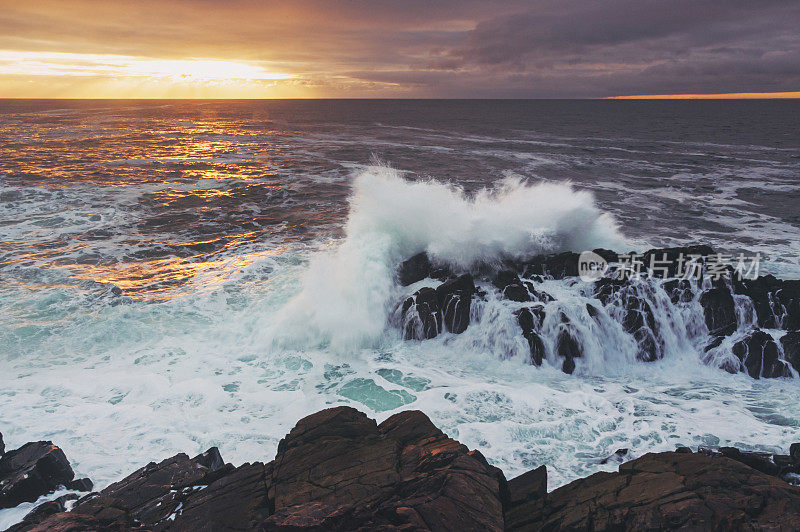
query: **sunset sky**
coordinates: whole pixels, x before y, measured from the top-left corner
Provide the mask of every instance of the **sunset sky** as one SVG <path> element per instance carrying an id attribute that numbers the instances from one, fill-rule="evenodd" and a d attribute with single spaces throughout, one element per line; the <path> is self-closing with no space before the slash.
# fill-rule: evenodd
<path id="1" fill-rule="evenodd" d="M 638 0 L 420 1 L 351 1 L 299 0 L 280 2 L 245 0 L 0 0 L 0 97 L 145 98 L 403 97 L 588 98 L 639 94 L 774 93 L 800 91 L 800 1 L 779 0 Z"/>

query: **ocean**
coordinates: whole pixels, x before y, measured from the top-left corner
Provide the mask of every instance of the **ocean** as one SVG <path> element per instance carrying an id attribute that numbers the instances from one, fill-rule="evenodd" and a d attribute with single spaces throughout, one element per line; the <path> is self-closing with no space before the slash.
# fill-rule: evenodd
<path id="1" fill-rule="evenodd" d="M 550 489 L 590 473 L 618 467 L 602 459 L 625 447 L 635 456 L 680 446 L 733 445 L 742 449 L 786 452 L 790 443 L 800 439 L 799 379 L 759 379 L 728 373 L 702 359 L 707 336 L 699 303 L 655 309 L 665 340 L 662 360 L 637 362 L 634 347 L 609 314 L 601 329 L 589 327 L 583 308 L 593 298 L 573 282 L 543 280 L 557 308 L 585 329 L 585 355 L 570 376 L 549 358 L 541 367 L 529 365 L 512 304 L 490 294 L 475 309 L 467 332 L 404 341 L 397 310 L 410 291 L 393 280 L 398 263 L 420 251 L 462 269 L 542 253 L 604 248 L 626 251 L 702 243 L 729 255 L 760 256 L 760 273 L 800 279 L 800 101 L 488 101 L 452 100 L 111 101 L 1 100 L 0 105 L 0 428 L 9 449 L 31 440 L 51 440 L 64 449 L 78 476 L 90 476 L 98 489 L 153 460 L 218 446 L 227 462 L 271 461 L 279 441 L 300 417 L 331 405 L 349 404 L 380 420 L 401 409 L 421 409 L 449 435 L 480 451 L 509 478 L 546 463 Z"/>

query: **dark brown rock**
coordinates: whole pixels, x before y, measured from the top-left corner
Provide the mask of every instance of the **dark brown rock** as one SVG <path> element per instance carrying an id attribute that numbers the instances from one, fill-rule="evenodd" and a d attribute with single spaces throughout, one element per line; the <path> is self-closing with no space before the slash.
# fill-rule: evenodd
<path id="1" fill-rule="evenodd" d="M 39 505 L 26 515 L 21 522 L 7 529 L 5 532 L 20 532 L 36 526 L 43 521 L 53 515 L 66 511 L 66 502 L 78 499 L 78 496 L 74 494 L 67 494 L 56 499 Z"/>
<path id="2" fill-rule="evenodd" d="M 700 294 L 700 302 L 703 308 L 706 324 L 712 336 L 727 336 L 736 331 L 737 323 L 734 300 L 730 292 L 727 288 L 712 288 Z"/>
<path id="3" fill-rule="evenodd" d="M 800 443 L 793 443 L 790 447 L 790 457 L 792 461 L 795 465 L 800 465 Z"/>
<path id="4" fill-rule="evenodd" d="M 621 465 L 618 473 L 598 473 L 564 486 L 547 495 L 545 503 L 528 518 L 523 526 L 509 526 L 507 530 L 574 530 L 597 531 L 626 530 L 796 530 L 800 525 L 800 489 L 728 458 L 706 456 L 702 454 L 662 453 L 647 455 Z"/>
<path id="5" fill-rule="evenodd" d="M 303 419 L 280 444 L 271 483 L 270 497 L 276 510 L 262 525 L 262 530 L 372 530 L 376 528 L 494 530 L 501 530 L 505 479 L 499 470 L 489 465 L 479 453 L 469 452 L 466 447 L 446 436 L 420 411 L 408 411 L 394 415 L 378 426 L 362 413 L 346 406 L 323 411 Z"/>
<path id="6" fill-rule="evenodd" d="M 654 277 L 664 277 L 666 272 L 666 277 L 677 277 L 680 272 L 681 267 L 685 268 L 686 262 L 693 257 L 705 257 L 714 254 L 714 250 L 710 247 L 706 245 L 694 245 L 681 247 L 652 249 L 647 251 L 642 255 L 641 260 L 644 269 L 649 270 Z M 681 266 L 681 260 L 683 260 L 683 266 Z M 651 266 L 657 267 L 651 270 Z"/>
<path id="7" fill-rule="evenodd" d="M 756 312 L 759 326 L 766 328 L 779 328 L 794 331 L 800 329 L 800 280 L 780 280 L 771 275 L 767 275 L 752 279 L 744 279 L 736 285 L 737 293 L 745 294 L 751 298 Z"/>
<path id="8" fill-rule="evenodd" d="M 779 339 L 784 352 L 784 359 L 788 362 L 800 373 L 800 332 L 794 331 L 786 334 Z"/>
<path id="9" fill-rule="evenodd" d="M 65 485 L 73 479 L 74 474 L 67 459 L 62 450 L 49 441 L 28 442 L 18 449 L 7 452 L 0 459 L 0 509 L 12 507 L 24 502 L 34 502 L 41 496 L 56 490 L 60 486 Z"/>
<path id="10" fill-rule="evenodd" d="M 541 512 L 547 493 L 547 473 L 546 466 L 541 466 L 516 477 L 508 482 L 509 500 L 505 513 L 505 529 L 521 529 L 531 525 L 531 519 Z"/>
<path id="11" fill-rule="evenodd" d="M 579 254 L 572 252 L 565 252 L 554 255 L 540 256 L 535 257 L 521 266 L 526 278 L 530 278 L 535 275 L 546 275 L 556 279 L 578 275 L 578 270 Z"/>
<path id="12" fill-rule="evenodd" d="M 428 287 L 424 287 L 416 292 L 404 302 L 402 314 L 403 318 L 403 324 L 404 339 L 411 339 L 422 340 L 436 337 L 442 330 L 442 319 L 436 291 Z"/>
<path id="13" fill-rule="evenodd" d="M 407 286 L 419 281 L 429 276 L 431 269 L 431 265 L 427 253 L 423 252 L 415 255 L 403 262 L 399 267 L 397 273 L 398 280 L 402 286 Z"/>
<path id="14" fill-rule="evenodd" d="M 216 481 L 223 477 L 227 479 L 225 485 L 228 493 L 236 493 L 235 485 L 236 473 L 254 466 L 260 471 L 260 481 L 255 498 L 260 499 L 266 509 L 266 502 L 263 465 L 253 466 L 246 465 L 236 469 L 229 465 L 223 465 L 217 449 L 213 448 L 192 459 L 182 453 L 157 463 L 152 462 L 124 479 L 109 486 L 96 495 L 80 500 L 72 512 L 92 516 L 105 527 L 123 527 L 138 523 L 155 529 L 168 528 L 192 506 L 191 501 L 202 496 L 204 501 L 212 500 L 207 495 Z M 237 502 L 248 501 L 247 496 L 237 492 Z M 207 503 L 205 511 L 213 511 L 216 506 Z M 207 518 L 210 527 L 216 520 Z M 224 510 L 223 514 L 226 518 L 231 510 Z M 258 515 L 251 522 L 256 522 L 263 515 Z M 247 515 L 236 518 L 246 519 Z"/>
<path id="15" fill-rule="evenodd" d="M 77 532 L 98 531 L 103 532 L 124 531 L 133 530 L 132 524 L 103 526 L 99 520 L 91 516 L 72 512 L 56 513 L 38 524 L 31 526 L 27 526 L 22 529 L 31 532 Z M 139 530 L 147 530 L 145 529 L 136 529 Z"/>
<path id="16" fill-rule="evenodd" d="M 444 327 L 450 332 L 459 334 L 465 331 L 470 322 L 471 299 L 476 290 L 472 276 L 469 274 L 465 274 L 446 282 L 436 288 L 439 307 L 442 313 Z"/>
<path id="17" fill-rule="evenodd" d="M 733 345 L 733 353 L 738 357 L 746 371 L 750 376 L 757 379 L 761 377 L 767 378 L 790 377 L 791 373 L 786 362 L 779 359 L 779 351 L 777 345 L 769 334 L 759 330 L 755 330 Z"/>

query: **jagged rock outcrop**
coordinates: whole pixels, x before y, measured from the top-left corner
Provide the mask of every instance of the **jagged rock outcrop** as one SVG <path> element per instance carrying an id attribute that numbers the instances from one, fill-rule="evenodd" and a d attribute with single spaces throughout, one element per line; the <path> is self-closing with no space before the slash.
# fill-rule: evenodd
<path id="1" fill-rule="evenodd" d="M 696 453 L 667 453 L 647 455 L 621 465 L 618 473 L 597 473 L 554 490 L 536 505 L 531 505 L 531 513 L 525 516 L 525 522 L 515 519 L 508 529 L 537 531 L 560 530 L 608 531 L 617 530 L 797 530 L 800 526 L 800 489 L 726 457 L 711 457 Z"/>
<path id="2" fill-rule="evenodd" d="M 777 344 L 749 331 L 753 323 L 765 328 L 781 328 L 789 332 L 800 332 L 800 281 L 784 281 L 770 275 L 744 280 L 740 269 L 734 268 L 705 244 L 681 247 L 652 249 L 641 255 L 629 254 L 624 257 L 610 250 L 596 249 L 594 253 L 613 263 L 603 276 L 590 284 L 578 280 L 579 254 L 570 252 L 536 256 L 528 260 L 505 260 L 498 264 L 475 265 L 471 272 L 455 277 L 445 264 L 434 269 L 424 253 L 413 256 L 401 264 L 398 270 L 402 285 L 425 277 L 444 281 L 439 286 L 422 288 L 406 298 L 402 306 L 401 330 L 405 339 L 424 340 L 436 337 L 444 332 L 463 333 L 472 321 L 483 320 L 487 291 L 496 290 L 496 298 L 507 303 L 519 324 L 519 332 L 530 347 L 527 362 L 540 366 L 546 359 L 570 374 L 577 369 L 584 345 L 596 345 L 598 330 L 608 330 L 610 317 L 635 341 L 637 361 L 650 362 L 664 358 L 676 334 L 689 336 L 688 341 L 706 346 L 698 358 L 732 373 L 741 372 L 760 377 L 793 377 L 790 367 L 800 368 L 800 355 L 796 338 L 788 333 L 776 351 Z M 563 297 L 563 288 L 579 287 L 580 297 L 597 298 L 602 305 L 585 303 L 592 324 L 570 311 L 570 317 L 579 327 L 542 325 L 542 320 L 533 318 L 534 308 L 538 318 L 547 310 L 563 313 L 563 305 L 570 305 L 569 298 L 557 302 L 549 292 Z M 675 322 L 686 319 L 683 334 L 675 330 Z M 705 327 L 694 317 L 699 302 Z M 547 285 L 554 280 L 563 280 L 559 285 Z M 626 261 L 635 260 L 632 271 Z M 710 338 L 696 338 L 707 332 Z M 734 342 L 725 341 L 732 336 L 736 337 Z"/>
<path id="3" fill-rule="evenodd" d="M 792 331 L 781 337 L 780 340 L 784 353 L 785 360 L 789 362 L 799 373 L 800 371 L 800 332 Z"/>
<path id="4" fill-rule="evenodd" d="M 739 451 L 730 447 L 693 453 L 685 447 L 674 453 L 651 454 L 620 464 L 618 473 L 598 473 L 547 493 L 547 469 L 542 465 L 509 481 L 477 451 L 471 451 L 439 430 L 421 411 L 399 412 L 380 424 L 355 409 L 343 406 L 324 410 L 302 419 L 279 444 L 274 461 L 267 463 L 254 462 L 237 467 L 224 463 L 215 447 L 193 459 L 183 454 L 146 466 L 99 492 L 76 501 L 71 511 L 63 512 L 70 496 L 39 506 L 11 531 L 50 530 L 182 531 L 395 530 L 636 530 L 647 529 L 708 530 L 798 529 L 800 525 L 800 489 L 778 478 L 800 471 L 800 444 L 793 445 L 788 456 Z M 608 460 L 625 461 L 630 454 L 621 448 Z"/>
<path id="5" fill-rule="evenodd" d="M 75 476 L 69 462 L 61 449 L 48 441 L 28 442 L 20 448 L 6 452 L 0 458 L 0 509 L 12 507 L 24 502 L 35 502 L 40 496 L 54 491 L 59 487 L 70 483 Z"/>
<path id="6" fill-rule="evenodd" d="M 291 530 L 308 529 L 327 530 L 424 529 L 501 530 L 503 526 L 503 499 L 505 491 L 505 479 L 501 471 L 489 465 L 480 454 L 447 437 L 420 411 L 406 411 L 391 417 L 379 425 L 359 412 L 347 407 L 337 407 L 302 419 L 279 446 L 270 492 L 276 512 L 263 523 L 263 530 Z"/>
<path id="7" fill-rule="evenodd" d="M 800 280 L 780 280 L 771 275 L 766 275 L 753 279 L 744 279 L 735 285 L 735 292 L 749 296 L 753 302 L 757 317 L 759 326 L 766 328 L 779 328 L 791 331 L 800 330 Z"/>
<path id="8" fill-rule="evenodd" d="M 426 252 L 421 252 L 402 262 L 397 271 L 398 280 L 402 286 L 407 286 L 424 279 L 430 275 L 431 271 L 431 264 Z"/>
<path id="9" fill-rule="evenodd" d="M 703 258 L 714 254 L 714 250 L 710 246 L 704 245 L 694 245 L 690 246 L 685 246 L 669 248 L 658 248 L 649 250 L 644 253 L 640 259 L 644 269 L 650 270 L 653 276 L 658 278 L 671 277 L 675 277 L 686 270 L 688 263 L 693 260 L 702 261 Z"/>
<path id="10" fill-rule="evenodd" d="M 700 294 L 700 302 L 703 308 L 706 323 L 710 335 L 715 336 L 730 336 L 737 328 L 737 320 L 734 301 L 731 292 L 725 288 L 712 288 Z"/>
<path id="11" fill-rule="evenodd" d="M 779 455 L 771 453 L 750 451 L 743 451 L 733 447 L 721 447 L 717 449 L 704 447 L 701 446 L 698 451 L 703 454 L 711 456 L 722 456 L 742 463 L 765 474 L 778 477 L 788 481 L 792 480 L 792 476 L 800 473 L 800 456 L 792 456 L 790 451 L 790 455 Z M 800 445 L 794 443 L 792 447 Z"/>
<path id="12" fill-rule="evenodd" d="M 779 358 L 779 349 L 772 336 L 760 330 L 756 329 L 741 340 L 735 343 L 733 347 L 733 352 L 741 362 L 747 373 L 752 377 L 757 379 L 762 377 L 766 378 L 791 377 L 791 372 L 787 363 Z"/>
<path id="13" fill-rule="evenodd" d="M 482 455 L 447 437 L 420 411 L 405 411 L 379 424 L 351 407 L 336 407 L 303 418 L 280 443 L 275 460 L 265 465 L 257 462 L 236 468 L 223 462 L 215 448 L 191 460 L 185 453 L 147 466 L 98 493 L 77 502 L 72 512 L 55 514 L 40 523 L 38 527 L 127 530 L 364 530 L 385 529 L 424 530 L 432 529 L 503 530 L 503 510 L 508 498 L 505 478 L 500 470 L 488 464 Z"/>
<path id="14" fill-rule="evenodd" d="M 457 334 L 464 332 L 470 324 L 470 313 L 473 295 L 477 292 L 472 276 L 468 273 L 458 277 L 447 280 L 435 289 L 427 287 L 422 288 L 404 301 L 402 308 L 403 335 L 405 339 L 423 340 L 433 338 L 444 330 Z"/>

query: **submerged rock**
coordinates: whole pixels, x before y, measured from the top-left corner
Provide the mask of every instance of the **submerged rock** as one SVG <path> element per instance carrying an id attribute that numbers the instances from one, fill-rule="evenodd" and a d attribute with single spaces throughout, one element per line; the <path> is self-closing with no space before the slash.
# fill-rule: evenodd
<path id="1" fill-rule="evenodd" d="M 800 370 L 800 354 L 795 337 L 787 334 L 776 353 L 773 343 L 749 337 L 737 342 L 736 353 L 730 351 L 732 343 L 723 340 L 749 327 L 753 320 L 763 327 L 786 328 L 793 332 L 800 326 L 800 281 L 783 281 L 769 275 L 752 280 L 740 279 L 739 272 L 729 265 L 721 269 L 718 263 L 711 269 L 713 249 L 704 245 L 649 250 L 638 258 L 642 263 L 642 278 L 619 276 L 620 270 L 613 267 L 608 276 L 589 282 L 577 280 L 579 254 L 571 252 L 538 256 L 526 261 L 505 260 L 500 265 L 478 264 L 473 271 L 482 282 L 491 282 L 516 316 L 529 347 L 529 363 L 539 365 L 546 358 L 545 349 L 554 351 L 549 356 L 560 357 L 561 368 L 568 373 L 574 372 L 584 342 L 604 344 L 599 336 L 607 332 L 609 318 L 616 320 L 636 344 L 636 360 L 646 362 L 658 361 L 671 349 L 668 343 L 677 338 L 681 343 L 707 346 L 698 354 L 703 361 L 733 373 L 742 371 L 762 377 L 792 376 L 791 366 Z M 434 338 L 443 331 L 463 333 L 474 319 L 492 323 L 496 312 L 495 302 L 486 299 L 485 285 L 477 286 L 470 272 L 454 277 L 446 265 L 441 267 L 443 283 L 435 288 L 424 288 L 407 297 L 402 306 L 402 334 L 405 339 L 424 340 Z M 532 316 L 533 308 L 538 313 L 556 299 L 531 280 L 541 283 L 565 305 L 576 326 L 541 329 L 541 320 Z M 403 282 L 415 282 L 425 276 L 436 277 L 426 254 L 420 253 L 401 264 L 397 273 Z M 588 299 L 583 302 L 588 314 L 575 315 L 571 295 Z M 596 253 L 612 264 L 622 257 L 611 250 L 596 249 Z M 659 281 L 651 277 L 697 274 L 700 279 L 674 278 Z M 518 303 L 542 303 L 522 310 Z M 696 319 L 698 302 L 702 312 L 702 322 Z M 556 285 L 544 278 L 564 280 Z M 591 303 L 592 294 L 603 306 Z M 614 351 L 618 346 L 605 346 L 607 351 Z M 702 338 L 706 328 L 711 338 Z M 740 295 L 748 295 L 752 304 Z M 701 286 L 711 287 L 701 293 Z"/>
<path id="2" fill-rule="evenodd" d="M 3 454 L 0 458 L 0 509 L 12 507 L 24 502 L 34 502 L 41 496 L 54 491 L 59 487 L 69 483 L 75 477 L 69 462 L 61 449 L 49 441 L 28 442 L 21 447 Z"/>
<path id="3" fill-rule="evenodd" d="M 522 333 L 528 342 L 530 355 L 529 364 L 541 365 L 545 356 L 545 347 L 542 338 L 537 332 L 544 318 L 544 308 L 539 306 L 528 308 L 523 308 L 516 313 L 518 322 L 522 330 Z"/>
<path id="4" fill-rule="evenodd" d="M 673 304 L 682 303 L 687 303 L 693 300 L 694 294 L 691 284 L 687 279 L 673 279 L 665 282 L 663 286 L 664 289 L 670 297 Z"/>
<path id="5" fill-rule="evenodd" d="M 562 366 L 562 371 L 569 374 L 573 373 L 576 366 L 574 359 L 582 356 L 581 346 L 577 339 L 567 329 L 563 329 L 558 334 L 556 342 L 556 354 L 564 359 Z"/>

